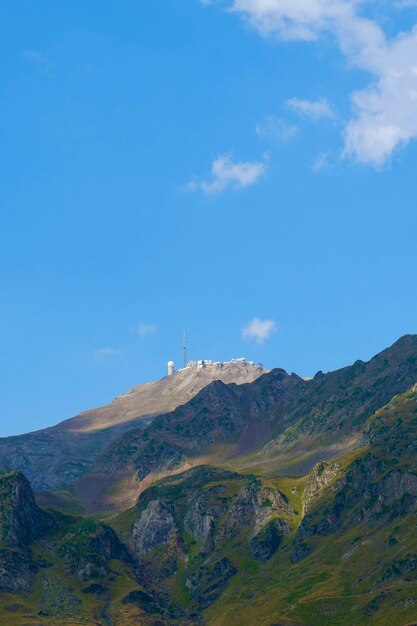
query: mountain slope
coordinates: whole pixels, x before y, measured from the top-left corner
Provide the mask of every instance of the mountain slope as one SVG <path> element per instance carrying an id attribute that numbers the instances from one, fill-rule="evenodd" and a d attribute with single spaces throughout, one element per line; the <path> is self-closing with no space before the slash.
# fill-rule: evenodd
<path id="1" fill-rule="evenodd" d="M 332 625 L 414 625 L 417 601 L 417 541 L 415 533 L 417 510 L 416 438 L 417 434 L 417 391 L 415 387 L 410 391 L 395 398 L 367 421 L 361 447 L 352 455 L 330 463 L 319 463 L 308 476 L 303 496 L 303 514 L 300 522 L 267 570 L 246 581 L 240 580 L 241 588 L 228 588 L 220 602 L 209 610 L 206 623 L 215 625 L 238 623 L 244 626 L 254 623 L 269 624 L 274 620 L 287 624 Z"/>
<path id="2" fill-rule="evenodd" d="M 215 463 L 240 454 L 269 439 L 274 431 L 276 422 L 280 420 L 285 424 L 285 407 L 289 400 L 299 395 L 308 383 L 295 374 L 289 375 L 283 370 L 278 369 L 257 379 L 254 383 L 242 385 L 226 384 L 215 380 L 189 402 L 171 413 L 157 417 L 147 428 L 131 430 L 112 442 L 104 452 L 98 456 L 91 472 L 83 476 L 74 486 L 77 495 L 90 512 L 107 511 L 132 505 L 138 493 L 156 477 L 182 468 L 200 464 L 206 460 Z"/>
<path id="3" fill-rule="evenodd" d="M 403 393 L 411 387 L 417 379 L 417 335 L 406 335 L 367 362 L 357 361 L 352 365 L 326 374 L 318 373 L 300 396 L 286 406 L 286 419 L 289 426 L 283 430 L 279 429 L 276 436 L 264 446 L 260 454 L 267 466 L 276 459 L 275 469 L 295 474 L 307 472 L 316 461 L 334 456 L 357 444 L 366 420 L 377 410 L 388 402 L 394 395 Z"/>
<path id="4" fill-rule="evenodd" d="M 417 603 L 417 539 L 415 533 L 417 514 L 417 387 L 395 398 L 367 421 L 361 447 L 354 453 L 333 462 L 321 462 L 303 479 L 276 478 L 267 479 L 202 466 L 173 477 L 165 478 L 141 494 L 136 508 L 117 517 L 112 521 L 142 565 L 143 586 L 169 594 L 190 610 L 199 611 L 208 626 L 289 624 L 295 626 L 405 625 L 414 623 Z"/>
<path id="5" fill-rule="evenodd" d="M 36 505 L 30 485 L 23 475 L 17 472 L 0 475 L 0 623 L 9 626 L 17 625 L 74 626 L 88 625 L 105 626 L 136 624 L 154 626 L 157 619 L 173 626 L 189 626 L 198 622 L 189 620 L 184 611 L 155 594 L 145 591 L 138 580 L 137 565 L 127 547 L 122 543 L 113 529 L 107 525 L 99 522 L 43 511 Z"/>
<path id="6" fill-rule="evenodd" d="M 91 465 L 96 454 L 101 450 L 113 439 L 130 428 L 139 424 L 143 427 L 156 415 L 167 412 L 188 401 L 214 380 L 221 380 L 227 383 L 233 382 L 239 384 L 253 381 L 266 371 L 262 367 L 240 361 L 208 364 L 205 368 L 190 367 L 179 371 L 172 377 L 165 377 L 158 381 L 137 386 L 129 392 L 115 399 L 110 405 L 83 413 L 53 427 L 24 435 L 0 439 L 0 471 L 22 470 L 36 489 L 58 488 L 68 484 L 84 473 Z"/>
<path id="7" fill-rule="evenodd" d="M 97 459 L 95 471 L 78 480 L 77 486 L 89 499 L 88 480 L 97 485 L 97 509 L 121 486 L 120 477 L 132 477 L 131 495 L 140 492 L 135 506 L 99 521 L 39 509 L 27 480 L 19 473 L 0 474 L 0 624 L 127 626 L 136 623 L 146 626 L 336 626 L 412 626 L 417 612 L 417 408 L 416 337 L 406 337 L 370 361 L 306 381 L 277 369 L 244 386 L 212 382 L 186 404 L 157 418 L 144 429 L 134 429 L 113 441 Z M 308 470 L 289 477 L 287 450 L 297 451 L 296 466 Z M 341 442 L 337 458 L 327 460 L 334 442 Z M 354 434 L 355 446 L 343 454 L 343 445 Z"/>
<path id="8" fill-rule="evenodd" d="M 39 514 L 49 521 L 32 536 L 27 535 L 17 547 L 21 562 L 5 561 L 5 569 L 17 574 L 13 587 L 3 588 L 0 606 L 0 623 L 45 625 L 94 623 L 98 626 L 120 626 L 133 623 L 170 626 L 246 626 L 279 624 L 293 626 L 402 626 L 414 624 L 417 600 L 417 541 L 415 530 L 417 515 L 417 386 L 394 398 L 366 421 L 360 446 L 354 453 L 331 462 L 321 462 L 306 476 L 298 479 L 281 477 L 269 478 L 207 466 L 197 467 L 175 476 L 164 478 L 142 493 L 136 506 L 110 519 L 113 531 L 106 524 L 38 511 L 21 475 L 5 475 L 2 479 L 14 487 L 0 489 L 0 496 L 6 510 L 21 505 L 29 513 L 26 522 Z M 22 484 L 20 499 L 2 494 L 17 494 Z M 8 554 L 16 553 L 16 548 L 8 548 Z"/>
<path id="9" fill-rule="evenodd" d="M 154 480 L 172 472 L 203 463 L 227 463 L 239 470 L 243 468 L 261 467 L 273 477 L 278 472 L 305 475 L 317 461 L 338 456 L 358 445 L 362 428 L 367 418 L 396 394 L 406 391 L 417 379 L 417 335 L 404 337 L 366 363 L 358 361 L 351 366 L 326 374 L 318 373 L 312 381 L 307 381 L 278 369 L 262 376 L 252 383 L 239 386 L 213 382 L 188 403 L 165 415 L 160 416 L 144 429 L 133 429 L 113 441 L 97 458 L 93 468 L 76 483 L 75 490 L 80 499 L 91 512 L 130 506 L 140 491 Z"/>

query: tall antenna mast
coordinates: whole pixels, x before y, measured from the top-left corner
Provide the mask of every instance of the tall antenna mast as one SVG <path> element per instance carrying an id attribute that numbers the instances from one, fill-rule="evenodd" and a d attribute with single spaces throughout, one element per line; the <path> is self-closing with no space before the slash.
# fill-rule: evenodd
<path id="1" fill-rule="evenodd" d="M 187 364 L 187 351 L 186 334 L 184 330 L 183 337 L 183 350 L 184 364 L 184 368 L 186 368 Z"/>

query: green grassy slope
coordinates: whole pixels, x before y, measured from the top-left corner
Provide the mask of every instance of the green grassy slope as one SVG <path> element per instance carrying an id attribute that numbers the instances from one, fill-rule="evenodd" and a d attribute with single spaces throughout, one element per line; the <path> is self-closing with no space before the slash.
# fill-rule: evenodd
<path id="1" fill-rule="evenodd" d="M 264 469 L 256 477 L 213 468 L 199 468 L 159 482 L 142 494 L 137 507 L 114 517 L 111 521 L 117 531 L 128 541 L 134 524 L 152 501 L 161 501 L 172 511 L 178 526 L 177 545 L 181 545 L 181 554 L 173 571 L 165 578 L 159 578 L 156 586 L 184 608 L 202 613 L 207 624 L 212 626 L 290 624 L 326 626 L 379 625 L 402 626 L 413 623 L 417 612 L 417 393 L 414 389 L 395 398 L 367 421 L 361 447 L 334 462 L 321 463 L 306 477 L 265 477 Z M 272 513 L 286 521 L 289 529 L 275 553 L 268 559 L 255 558 L 250 543 L 253 527 L 242 522 L 236 533 L 227 534 L 230 513 L 239 495 L 253 480 L 266 487 L 276 487 L 289 505 L 289 510 Z M 219 499 L 226 503 L 215 523 L 215 540 L 211 552 L 204 553 L 202 542 L 191 535 L 184 522 L 195 498 L 206 493 L 212 494 L 205 502 L 205 513 L 213 512 Z M 190 593 L 189 580 L 202 571 L 212 586 L 220 581 L 209 576 L 213 566 L 225 559 L 231 563 L 234 571 L 212 603 L 206 606 Z M 157 546 L 146 558 L 159 567 L 169 555 L 170 546 Z"/>
<path id="2" fill-rule="evenodd" d="M 254 574 L 239 573 L 228 587 L 220 600 L 206 612 L 207 624 L 264 624 L 269 626 L 273 623 L 318 625 L 403 625 L 413 623 L 417 615 L 417 395 L 416 389 L 396 398 L 368 421 L 363 441 L 364 446 L 352 456 L 341 459 L 334 465 L 334 476 L 314 501 L 297 528 L 286 539 L 285 545 L 269 563 Z M 306 557 L 294 562 L 294 547 L 302 543 L 310 551 Z"/>

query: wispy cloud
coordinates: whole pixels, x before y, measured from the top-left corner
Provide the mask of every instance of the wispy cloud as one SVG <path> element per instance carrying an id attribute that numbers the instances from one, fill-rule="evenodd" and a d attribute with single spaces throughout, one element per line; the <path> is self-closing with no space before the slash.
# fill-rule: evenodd
<path id="1" fill-rule="evenodd" d="M 49 76 L 50 76 L 52 72 L 52 68 L 50 63 L 46 56 L 42 52 L 34 50 L 25 50 L 22 54 L 39 68 L 41 72 Z"/>
<path id="2" fill-rule="evenodd" d="M 278 330 L 278 326 L 276 322 L 272 320 L 263 320 L 257 317 L 255 317 L 249 322 L 245 328 L 243 328 L 241 333 L 244 340 L 254 340 L 259 344 L 263 344 L 267 340 Z"/>
<path id="3" fill-rule="evenodd" d="M 265 161 L 250 162 L 234 161 L 230 154 L 223 154 L 213 161 L 211 169 L 211 178 L 207 180 L 192 181 L 187 184 L 186 189 L 191 192 L 197 191 L 201 191 L 206 195 L 214 195 L 225 191 L 229 189 L 236 190 L 252 186 L 258 182 L 264 175 L 266 171 L 266 166 Z"/>
<path id="4" fill-rule="evenodd" d="M 331 166 L 330 156 L 329 152 L 324 152 L 317 155 L 317 156 L 313 163 L 310 169 L 314 172 L 319 172 L 326 169 L 330 168 Z"/>
<path id="5" fill-rule="evenodd" d="M 335 114 L 330 104 L 326 99 L 310 100 L 296 98 L 292 98 L 286 101 L 286 106 L 299 115 L 300 117 L 309 119 L 313 121 L 318 121 L 322 119 L 330 119 L 335 117 Z"/>
<path id="6" fill-rule="evenodd" d="M 287 142 L 295 138 L 299 133 L 299 129 L 297 126 L 289 124 L 281 118 L 273 116 L 268 116 L 261 123 L 256 126 L 256 131 L 259 136 L 270 140 L 282 142 Z"/>
<path id="7" fill-rule="evenodd" d="M 352 96 L 353 113 L 343 132 L 344 145 L 343 156 L 352 158 L 360 163 L 369 164 L 378 169 L 384 166 L 395 151 L 417 138 L 417 73 L 415 60 L 417 56 L 417 27 L 407 32 L 398 32 L 397 36 L 388 38 L 379 24 L 374 20 L 360 15 L 358 10 L 366 2 L 359 0 L 229 0 L 228 7 L 230 12 L 239 15 L 262 36 L 288 40 L 312 42 L 329 35 L 334 39 L 351 66 L 355 66 L 369 73 L 371 77 L 369 85 Z M 404 7 L 411 4 L 400 0 L 399 4 Z"/>
<path id="8" fill-rule="evenodd" d="M 392 4 L 395 8 L 402 9 L 406 8 L 415 7 L 417 6 L 417 0 L 398 0 Z"/>
<path id="9" fill-rule="evenodd" d="M 157 333 L 159 328 L 157 324 L 142 322 L 137 326 L 132 328 L 131 327 L 131 332 L 137 334 L 141 337 L 151 336 L 156 334 Z"/>
<path id="10" fill-rule="evenodd" d="M 96 362 L 100 363 L 104 361 L 119 355 L 121 354 L 121 351 L 113 348 L 108 347 L 95 350 L 93 355 Z"/>

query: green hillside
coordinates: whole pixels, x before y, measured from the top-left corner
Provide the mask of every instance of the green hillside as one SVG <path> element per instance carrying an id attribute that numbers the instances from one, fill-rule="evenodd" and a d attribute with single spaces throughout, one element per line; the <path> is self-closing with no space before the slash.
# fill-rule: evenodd
<path id="1" fill-rule="evenodd" d="M 128 433 L 108 447 L 96 467 L 112 479 L 107 483 L 117 492 L 124 485 L 113 480 L 126 467 L 135 472 L 133 483 L 141 493 L 133 507 L 88 515 L 87 494 L 81 505 L 77 497 L 82 482 L 66 490 L 34 494 L 28 481 L 19 471 L 0 474 L 0 624 L 20 625 L 171 626 L 279 626 L 404 626 L 416 623 L 417 605 L 417 339 L 409 335 L 370 361 L 305 381 L 277 369 L 246 386 L 213 383 L 185 405 L 157 419 L 144 430 Z M 107 497 L 99 480 L 94 498 Z M 182 457 L 171 456 L 174 448 Z"/>

